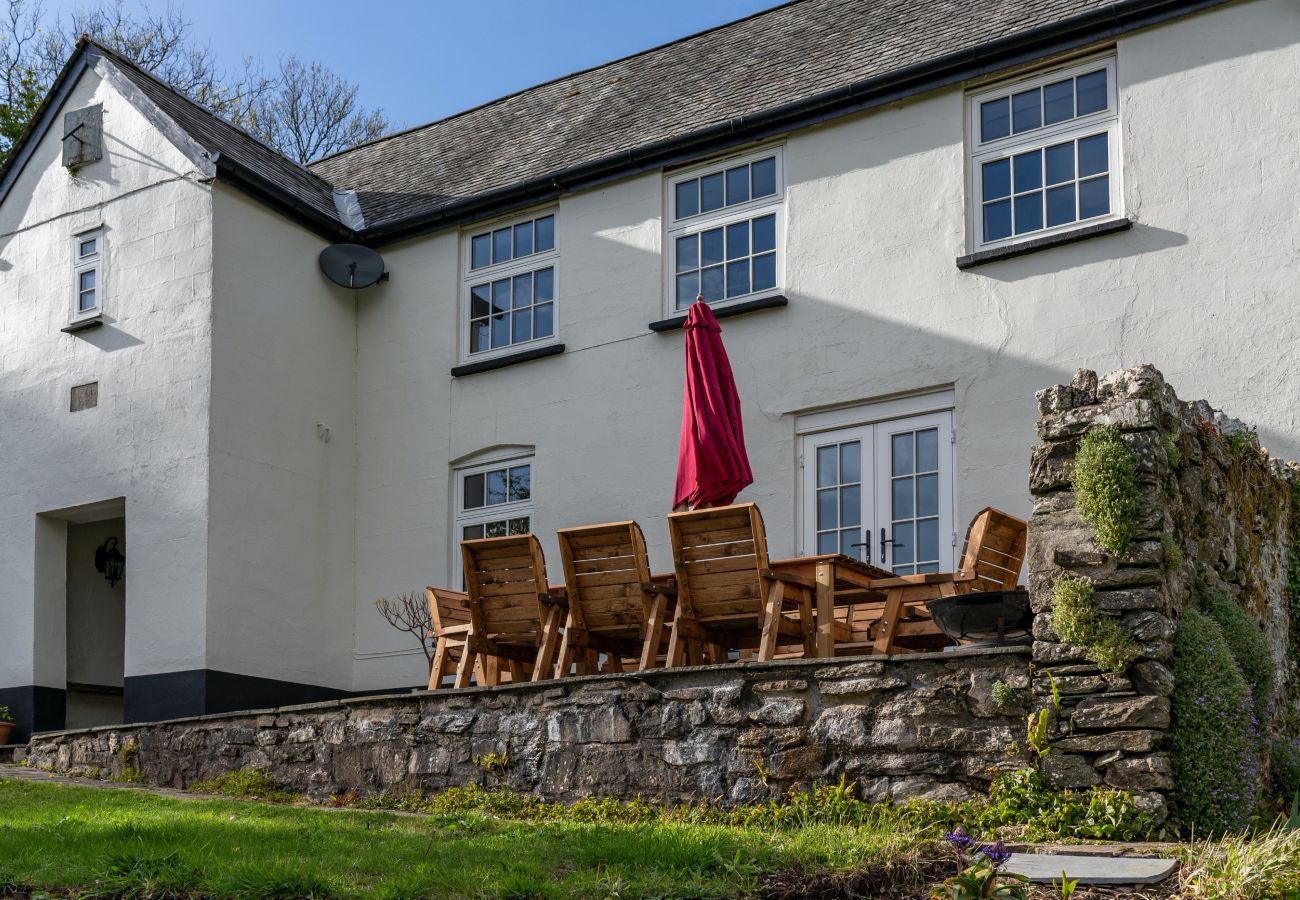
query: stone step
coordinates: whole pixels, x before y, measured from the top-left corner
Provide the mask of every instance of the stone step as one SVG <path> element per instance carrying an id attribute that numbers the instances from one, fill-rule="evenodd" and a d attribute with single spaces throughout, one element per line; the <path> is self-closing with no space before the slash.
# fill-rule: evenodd
<path id="1" fill-rule="evenodd" d="M 13 764 L 22 763 L 26 758 L 27 744 L 9 744 L 7 745 L 0 745 L 0 764 Z"/>
<path id="2" fill-rule="evenodd" d="M 1175 872 L 1178 865 L 1176 860 L 1165 858 L 1110 857 L 1090 854 L 1013 853 L 1003 868 L 1005 872 L 1020 874 L 1037 883 L 1048 883 L 1061 880 L 1063 871 L 1068 880 L 1077 880 L 1080 885 L 1120 885 L 1153 884 L 1163 881 Z"/>

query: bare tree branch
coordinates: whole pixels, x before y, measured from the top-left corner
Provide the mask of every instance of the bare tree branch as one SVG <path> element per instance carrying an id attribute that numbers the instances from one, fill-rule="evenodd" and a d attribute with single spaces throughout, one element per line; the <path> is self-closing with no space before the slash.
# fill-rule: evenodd
<path id="1" fill-rule="evenodd" d="M 310 63 L 291 56 L 281 61 L 275 90 L 265 93 L 256 105 L 250 129 L 254 134 L 299 162 L 306 162 L 381 136 L 390 130 L 390 124 L 381 110 L 364 109 L 357 101 L 358 88 L 315 61 Z"/>
<path id="2" fill-rule="evenodd" d="M 399 594 L 395 601 L 385 597 L 374 601 L 375 607 L 392 626 L 400 631 L 409 633 L 418 640 L 426 658 L 426 662 L 431 669 L 435 646 L 433 635 L 433 623 L 425 593 L 416 592 Z"/>

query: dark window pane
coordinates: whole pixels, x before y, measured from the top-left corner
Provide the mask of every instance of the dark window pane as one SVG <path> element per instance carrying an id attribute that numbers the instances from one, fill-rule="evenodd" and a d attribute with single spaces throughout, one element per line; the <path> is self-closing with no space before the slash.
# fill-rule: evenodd
<path id="1" fill-rule="evenodd" d="M 676 305 L 678 309 L 687 308 L 699 296 L 700 286 L 700 279 L 698 271 L 676 276 Z"/>
<path id="2" fill-rule="evenodd" d="M 514 246 L 513 251 L 515 257 L 525 256 L 533 253 L 533 225 L 531 221 L 514 226 Z"/>
<path id="3" fill-rule="evenodd" d="M 1109 201 L 1109 180 L 1107 175 L 1102 177 L 1079 182 L 1079 219 L 1085 219 L 1108 214 L 1110 210 Z"/>
<path id="4" fill-rule="evenodd" d="M 1040 127 L 1042 123 L 1041 114 L 1041 92 L 1039 88 L 1012 95 L 1013 133 L 1019 133 Z"/>
<path id="5" fill-rule="evenodd" d="M 531 493 L 531 467 L 527 465 L 510 467 L 508 475 L 508 492 L 510 501 L 528 500 Z"/>
<path id="6" fill-rule="evenodd" d="M 834 487 L 817 491 L 817 498 L 816 526 L 819 530 L 836 528 L 838 520 L 838 491 Z"/>
<path id="7" fill-rule="evenodd" d="M 837 460 L 837 445 L 822 446 L 817 448 L 816 474 L 818 487 L 822 487 L 835 485 L 839 483 Z"/>
<path id="8" fill-rule="evenodd" d="M 510 279 L 503 279 L 492 283 L 492 305 L 494 313 L 501 313 L 510 309 L 510 287 L 511 283 Z"/>
<path id="9" fill-rule="evenodd" d="M 473 237 L 472 242 L 472 255 L 471 268 L 479 268 L 491 264 L 491 235 L 486 233 Z"/>
<path id="10" fill-rule="evenodd" d="M 727 226 L 726 245 L 727 259 L 732 260 L 738 259 L 749 255 L 750 226 L 748 221 L 731 224 Z"/>
<path id="11" fill-rule="evenodd" d="M 775 178 L 775 158 L 769 158 L 753 163 L 751 167 L 752 181 L 752 196 L 756 198 L 770 195 L 776 193 Z"/>
<path id="12" fill-rule="evenodd" d="M 775 214 L 758 217 L 752 221 L 752 252 L 756 254 L 775 249 Z"/>
<path id="13" fill-rule="evenodd" d="M 1071 183 L 1054 188 L 1049 189 L 1046 196 L 1047 214 L 1047 226 L 1051 227 L 1069 223 L 1075 220 L 1075 185 Z"/>
<path id="14" fill-rule="evenodd" d="M 1077 77 L 1077 115 L 1081 116 L 1105 110 L 1108 105 L 1106 78 L 1107 74 L 1105 69 Z"/>
<path id="15" fill-rule="evenodd" d="M 472 321 L 470 327 L 471 331 L 470 352 L 473 353 L 490 348 L 490 327 L 487 319 L 480 319 Z"/>
<path id="16" fill-rule="evenodd" d="M 463 509 L 469 509 L 479 508 L 484 505 L 485 475 L 480 473 L 466 476 L 463 485 Z"/>
<path id="17" fill-rule="evenodd" d="M 554 300 L 554 270 L 550 267 L 533 272 L 534 280 L 534 302 L 539 303 Z"/>
<path id="18" fill-rule="evenodd" d="M 79 297 L 79 311 L 83 312 L 94 309 L 97 303 L 96 296 L 96 292 L 92 289 L 80 292 Z"/>
<path id="19" fill-rule="evenodd" d="M 518 343 L 532 340 L 532 314 L 530 308 L 516 309 L 512 315 L 512 343 Z"/>
<path id="20" fill-rule="evenodd" d="M 1015 156 L 1013 162 L 1013 184 L 1015 193 L 1022 193 L 1029 190 L 1035 190 L 1041 187 L 1042 169 L 1041 151 L 1037 150 Z"/>
<path id="21" fill-rule="evenodd" d="M 702 294 L 706 302 L 714 302 L 724 298 L 724 268 L 720 265 L 702 270 Z"/>
<path id="22" fill-rule="evenodd" d="M 914 471 L 913 460 L 913 437 L 912 432 L 892 436 L 891 443 L 891 474 L 895 476 L 909 475 Z"/>
<path id="23" fill-rule="evenodd" d="M 698 244 L 698 235 L 689 235 L 689 236 L 677 238 L 675 246 L 676 250 L 676 272 L 681 272 L 694 270 L 699 267 Z"/>
<path id="24" fill-rule="evenodd" d="M 1057 184 L 1074 179 L 1074 146 L 1072 141 L 1048 147 L 1045 152 L 1046 172 L 1047 185 Z"/>
<path id="25" fill-rule="evenodd" d="M 94 290 L 96 286 L 97 276 L 97 270 L 90 269 L 79 273 L 79 290 L 85 292 Z"/>
<path id="26" fill-rule="evenodd" d="M 817 537 L 817 553 L 826 554 L 838 552 L 839 541 L 838 540 L 838 533 L 834 531 L 819 533 Z"/>
<path id="27" fill-rule="evenodd" d="M 508 315 L 494 315 L 491 321 L 491 342 L 494 349 L 509 345 L 509 322 Z"/>
<path id="28" fill-rule="evenodd" d="M 518 309 L 532 304 L 532 288 L 533 276 L 531 272 L 516 276 L 513 280 L 513 308 Z"/>
<path id="29" fill-rule="evenodd" d="M 534 324 L 533 333 L 535 338 L 550 337 L 553 333 L 553 303 L 543 303 L 534 307 Z"/>
<path id="30" fill-rule="evenodd" d="M 530 527 L 530 522 L 528 517 L 522 517 L 518 518 L 513 518 L 508 521 L 508 531 L 509 535 L 519 535 L 529 533 Z"/>
<path id="31" fill-rule="evenodd" d="M 544 252 L 553 249 L 555 245 L 554 224 L 554 216 L 545 216 L 534 221 L 535 228 L 534 247 L 535 252 Z"/>
<path id="32" fill-rule="evenodd" d="M 83 258 L 95 255 L 97 252 L 97 238 L 90 238 L 79 241 L 79 255 Z"/>
<path id="33" fill-rule="evenodd" d="M 860 475 L 861 449 L 860 442 L 852 441 L 840 445 L 840 453 L 841 483 L 847 484 L 858 483 L 861 479 Z"/>
<path id="34" fill-rule="evenodd" d="M 505 469 L 487 471 L 487 497 L 486 501 L 488 505 L 496 505 L 506 502 L 507 492 L 507 482 Z"/>
<path id="35" fill-rule="evenodd" d="M 938 470 L 938 429 L 927 429 L 917 433 L 917 472 L 934 471 Z"/>
<path id="36" fill-rule="evenodd" d="M 1072 78 L 1044 86 L 1044 124 L 1049 125 L 1064 121 L 1074 117 L 1074 83 Z"/>
<path id="37" fill-rule="evenodd" d="M 861 485 L 853 485 L 841 488 L 840 507 L 840 527 L 858 526 L 861 521 Z"/>
<path id="38" fill-rule="evenodd" d="M 1083 178 L 1108 171 L 1108 137 L 1107 133 L 1102 133 L 1078 140 L 1078 167 L 1079 177 Z"/>
<path id="39" fill-rule="evenodd" d="M 938 519 L 917 522 L 917 552 L 916 557 L 918 561 L 937 560 L 939 555 L 938 524 Z"/>
<path id="40" fill-rule="evenodd" d="M 471 287 L 471 304 L 470 317 L 475 319 L 485 317 L 491 314 L 490 295 L 490 287 L 487 283 Z"/>
<path id="41" fill-rule="evenodd" d="M 987 242 L 1006 238 L 1011 235 L 1011 204 L 1009 200 L 1003 200 L 983 206 L 983 240 Z"/>
<path id="42" fill-rule="evenodd" d="M 731 205 L 744 202 L 750 199 L 750 188 L 749 165 L 743 165 L 726 170 L 726 205 Z"/>
<path id="43" fill-rule="evenodd" d="M 750 263 L 747 258 L 728 263 L 726 276 L 727 284 L 727 297 L 733 297 L 750 293 Z"/>
<path id="44" fill-rule="evenodd" d="M 1040 191 L 1035 193 L 1015 198 L 1015 233 L 1020 234 L 1041 229 L 1043 225 L 1043 196 Z"/>
<path id="45" fill-rule="evenodd" d="M 893 550 L 893 561 L 897 564 L 910 564 L 914 558 L 913 527 L 910 523 L 895 523 L 891 532 L 895 542 L 892 546 Z"/>
<path id="46" fill-rule="evenodd" d="M 863 552 L 866 548 L 862 546 L 854 546 L 854 544 L 860 543 L 858 529 L 847 529 L 840 532 L 840 543 L 839 552 L 844 555 L 861 560 L 863 557 Z"/>
<path id="47" fill-rule="evenodd" d="M 503 228 L 493 232 L 492 238 L 493 244 L 493 263 L 499 263 L 511 259 L 512 241 L 512 228 Z"/>
<path id="48" fill-rule="evenodd" d="M 772 289 L 776 286 L 776 253 L 767 253 L 753 258 L 752 283 L 752 288 L 754 292 Z"/>
<path id="49" fill-rule="evenodd" d="M 982 164 L 982 199 L 987 200 L 999 199 L 1008 196 L 1011 191 L 1011 183 L 1010 162 L 1008 158 Z"/>
<path id="50" fill-rule="evenodd" d="M 494 538 L 507 536 L 507 522 L 504 520 L 485 523 L 485 537 L 490 538 Z"/>
<path id="51" fill-rule="evenodd" d="M 703 232 L 701 236 L 702 245 L 701 254 L 701 265 L 706 266 L 722 262 L 724 258 L 724 228 L 717 228 Z"/>
<path id="52" fill-rule="evenodd" d="M 678 219 L 699 214 L 699 186 L 697 178 L 677 183 L 675 187 L 675 217 Z"/>
<path id="53" fill-rule="evenodd" d="M 482 539 L 484 535 L 484 529 L 482 524 L 464 526 L 462 540 L 471 540 Z"/>
<path id="54" fill-rule="evenodd" d="M 1009 101 L 1006 97 L 982 103 L 980 111 L 981 117 L 981 141 L 986 142 L 1007 136 L 1010 132 Z"/>
<path id="55" fill-rule="evenodd" d="M 916 476 L 916 500 L 918 516 L 938 516 L 938 474 L 933 474 Z"/>
<path id="56" fill-rule="evenodd" d="M 706 212 L 722 208 L 724 204 L 724 178 L 723 173 L 719 172 L 700 178 L 701 198 L 701 211 Z"/>
<path id="57" fill-rule="evenodd" d="M 901 478 L 892 480 L 891 518 L 896 519 L 909 518 L 914 515 L 913 497 L 914 491 L 913 478 Z"/>

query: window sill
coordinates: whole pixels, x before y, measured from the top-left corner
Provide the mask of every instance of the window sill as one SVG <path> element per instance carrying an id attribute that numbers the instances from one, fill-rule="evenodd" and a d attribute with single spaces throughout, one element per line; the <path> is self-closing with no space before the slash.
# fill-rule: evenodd
<path id="1" fill-rule="evenodd" d="M 64 333 L 73 334 L 102 327 L 104 323 L 102 315 L 96 315 L 72 322 L 60 330 Z"/>
<path id="2" fill-rule="evenodd" d="M 964 270 L 988 263 L 1012 258 L 1096 237 L 1128 230 L 1134 225 L 1131 219 L 1126 217 L 1107 221 L 999 248 L 972 253 L 958 258 L 956 264 L 958 268 Z"/>
<path id="3" fill-rule="evenodd" d="M 558 343 L 530 349 L 485 360 L 463 364 L 452 368 L 450 373 L 454 377 L 460 377 L 490 371 L 560 354 L 564 352 L 565 344 Z"/>
<path id="4" fill-rule="evenodd" d="M 785 296 L 778 294 L 732 305 L 713 308 L 715 317 L 721 319 L 757 311 L 788 306 L 789 301 Z M 656 332 L 665 332 L 679 329 L 688 317 L 684 314 L 657 321 L 648 324 L 649 329 Z"/>

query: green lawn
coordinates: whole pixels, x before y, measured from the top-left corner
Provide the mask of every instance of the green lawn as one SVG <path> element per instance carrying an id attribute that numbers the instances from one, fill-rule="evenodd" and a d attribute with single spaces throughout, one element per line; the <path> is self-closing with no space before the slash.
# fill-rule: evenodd
<path id="1" fill-rule="evenodd" d="M 128 790 L 0 781 L 0 886 L 76 890 L 90 896 L 170 897 L 197 894 L 207 897 L 726 897 L 753 893 L 763 874 L 796 868 L 821 871 L 852 868 L 890 856 L 912 841 L 893 821 L 851 827 L 818 825 L 781 830 L 665 821 L 622 824 L 516 820 L 473 811 L 415 817 L 375 811 L 341 811 L 240 801 L 172 799 Z"/>

